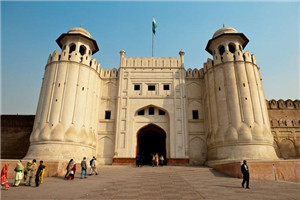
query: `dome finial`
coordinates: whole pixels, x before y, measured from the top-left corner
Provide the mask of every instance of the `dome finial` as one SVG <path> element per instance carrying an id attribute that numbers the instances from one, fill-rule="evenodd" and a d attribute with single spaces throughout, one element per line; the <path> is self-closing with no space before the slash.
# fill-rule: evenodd
<path id="1" fill-rule="evenodd" d="M 80 28 L 83 28 L 82 25 L 83 24 L 80 24 Z"/>
<path id="2" fill-rule="evenodd" d="M 223 27 L 225 27 L 224 23 L 223 22 Z"/>

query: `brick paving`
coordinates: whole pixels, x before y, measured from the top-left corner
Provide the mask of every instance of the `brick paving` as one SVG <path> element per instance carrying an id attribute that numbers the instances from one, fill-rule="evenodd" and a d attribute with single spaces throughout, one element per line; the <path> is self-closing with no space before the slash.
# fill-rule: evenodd
<path id="1" fill-rule="evenodd" d="M 143 200 L 152 199 L 189 200 L 212 199 L 271 199 L 300 199 L 300 183 L 250 180 L 250 190 L 241 188 L 241 179 L 232 178 L 221 174 L 209 168 L 203 167 L 179 167 L 175 166 L 153 167 L 146 166 L 139 168 L 131 166 L 102 166 L 98 169 L 99 175 L 90 176 L 86 179 L 80 179 L 77 173 L 75 179 L 67 181 L 60 177 L 46 177 L 43 184 L 39 188 L 20 186 L 16 188 L 12 187 L 7 191 L 1 190 L 1 199 L 5 200 L 20 199 L 111 199 L 115 200 L 120 199 L 139 199 Z M 9 180 L 11 185 L 13 180 Z"/>

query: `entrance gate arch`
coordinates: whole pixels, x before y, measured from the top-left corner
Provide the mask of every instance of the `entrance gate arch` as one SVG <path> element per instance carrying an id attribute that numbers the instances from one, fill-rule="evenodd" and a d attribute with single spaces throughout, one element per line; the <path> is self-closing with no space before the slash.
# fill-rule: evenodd
<path id="1" fill-rule="evenodd" d="M 143 165 L 147 165 L 151 163 L 152 157 L 151 155 L 154 154 L 154 156 L 157 152 L 159 156 L 162 155 L 166 160 L 166 134 L 164 130 L 158 126 L 154 124 L 148 124 L 140 129 L 137 133 L 137 155 L 139 155 L 141 160 L 141 164 Z"/>

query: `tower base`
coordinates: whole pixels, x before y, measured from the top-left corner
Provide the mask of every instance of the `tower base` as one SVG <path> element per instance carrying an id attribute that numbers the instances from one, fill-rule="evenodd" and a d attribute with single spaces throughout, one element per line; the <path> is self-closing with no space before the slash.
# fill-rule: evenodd
<path id="1" fill-rule="evenodd" d="M 86 157 L 88 161 L 90 159 L 94 156 L 96 156 L 96 149 L 93 147 L 76 143 L 58 142 L 51 142 L 47 141 L 47 143 L 40 142 L 31 144 L 27 153 L 24 159 L 29 160 L 35 159 L 39 160 L 48 161 L 53 161 L 57 162 L 62 161 L 68 161 L 71 159 L 76 159 L 74 160 L 78 162 L 80 161 L 85 157 Z"/>

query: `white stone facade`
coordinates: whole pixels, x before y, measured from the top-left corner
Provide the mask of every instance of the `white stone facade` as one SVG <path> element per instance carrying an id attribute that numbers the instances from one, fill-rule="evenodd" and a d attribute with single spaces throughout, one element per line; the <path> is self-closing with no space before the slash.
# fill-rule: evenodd
<path id="1" fill-rule="evenodd" d="M 208 59 L 203 68 L 199 70 L 184 69 L 184 51 L 179 51 L 179 57 L 125 57 L 125 50 L 120 52 L 120 69 L 103 69 L 91 56 L 98 51 L 98 46 L 87 31 L 81 28 L 74 28 L 59 37 L 56 41 L 62 49 L 61 53 L 56 51 L 48 58 L 33 130 L 30 139 L 31 144 L 26 157 L 55 161 L 68 160 L 72 157 L 79 161 L 84 157 L 90 157 L 96 155 L 100 163 L 105 164 L 129 160 L 133 161 L 137 154 L 141 154 L 146 157 L 151 153 L 159 153 L 164 155 L 168 160 L 180 163 L 188 161 L 191 165 L 201 165 L 232 160 L 251 159 L 277 159 L 273 144 L 273 139 L 270 128 L 264 92 L 260 74 L 254 55 L 242 50 L 249 41 L 244 35 L 229 27 L 223 27 L 217 31 L 207 45 L 206 50 L 213 55 L 213 60 Z"/>

